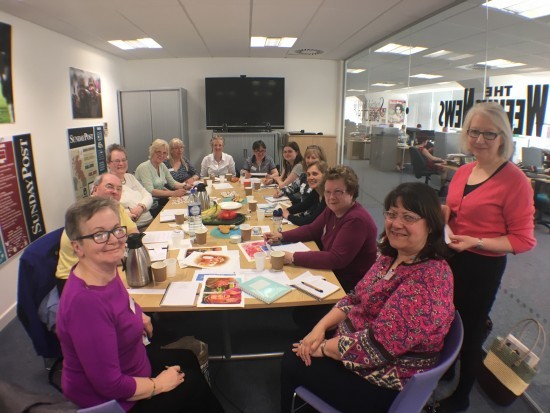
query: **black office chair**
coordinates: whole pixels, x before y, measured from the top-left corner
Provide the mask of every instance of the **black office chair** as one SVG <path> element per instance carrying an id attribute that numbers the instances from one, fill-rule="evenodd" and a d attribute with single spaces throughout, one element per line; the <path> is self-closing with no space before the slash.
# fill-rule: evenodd
<path id="1" fill-rule="evenodd" d="M 420 152 L 416 147 L 411 146 L 409 149 L 409 152 L 414 174 L 416 178 L 420 178 L 425 177 L 425 183 L 428 184 L 430 179 L 431 175 L 436 172 L 428 170 L 426 167 L 426 161 Z"/>

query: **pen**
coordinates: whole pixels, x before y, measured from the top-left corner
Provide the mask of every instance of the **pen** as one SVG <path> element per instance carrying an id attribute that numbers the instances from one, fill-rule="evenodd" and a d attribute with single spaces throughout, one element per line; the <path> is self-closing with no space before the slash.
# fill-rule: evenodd
<path id="1" fill-rule="evenodd" d="M 301 283 L 310 288 L 320 293 L 323 293 L 323 290 L 316 287 L 306 282 L 302 281 L 301 282 Z"/>

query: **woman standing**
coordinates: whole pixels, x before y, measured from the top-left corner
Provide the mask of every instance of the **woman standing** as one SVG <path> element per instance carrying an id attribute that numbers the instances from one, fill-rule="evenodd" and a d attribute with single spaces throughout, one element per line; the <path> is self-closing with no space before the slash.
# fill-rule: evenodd
<path id="1" fill-rule="evenodd" d="M 187 158 L 183 156 L 184 152 L 184 145 L 181 139 L 177 138 L 172 138 L 169 143 L 169 157 L 164 162 L 173 178 L 178 182 L 187 184 L 191 187 L 195 181 L 199 179 L 198 173 Z"/>
<path id="2" fill-rule="evenodd" d="M 305 197 L 303 201 L 283 210 L 283 217 L 295 225 L 299 226 L 308 224 L 312 222 L 324 211 L 326 204 L 324 197 L 324 177 L 328 169 L 328 165 L 323 161 L 315 161 L 308 166 L 307 171 L 307 181 L 308 185 L 311 190 Z"/>
<path id="3" fill-rule="evenodd" d="M 120 203 L 128 211 L 130 216 L 139 228 L 144 228 L 154 219 L 149 211 L 153 204 L 153 200 L 152 196 L 139 182 L 133 175 L 127 172 L 128 164 L 126 152 L 124 148 L 117 144 L 112 144 L 107 149 L 107 160 L 109 171 L 120 179 L 122 184 L 122 193 Z"/>
<path id="4" fill-rule="evenodd" d="M 267 175 L 265 181 L 272 180 L 277 181 L 279 189 L 280 189 L 293 182 L 300 177 L 303 172 L 303 158 L 300 152 L 299 145 L 295 142 L 288 142 L 283 149 L 283 168 L 281 176 Z"/>
<path id="5" fill-rule="evenodd" d="M 289 411 L 293 392 L 297 386 L 303 385 L 339 410 L 345 412 L 387 412 L 394 399 L 414 374 L 431 369 L 436 365 L 447 333 L 454 317 L 454 309 L 452 300 L 453 276 L 443 256 L 447 251 L 444 242 L 444 220 L 437 196 L 429 186 L 421 183 L 406 183 L 400 185 L 388 194 L 384 202 L 385 230 L 380 237 L 380 255 L 352 292 L 339 301 L 315 326 L 303 339 L 293 345 L 292 351 L 287 351 L 283 357 L 281 380 L 281 412 Z"/>
<path id="6" fill-rule="evenodd" d="M 62 294 L 57 315 L 57 331 L 64 358 L 63 363 L 62 386 L 64 395 L 81 408 L 91 407 L 115 399 L 123 409 L 134 413 L 159 412 L 172 413 L 195 412 L 218 412 L 223 411 L 205 379 L 196 358 L 192 352 L 187 350 L 162 350 L 153 339 L 153 327 L 150 319 L 129 295 L 116 269 L 124 255 L 127 231 L 125 226 L 121 226 L 116 201 L 101 197 L 91 197 L 80 200 L 69 208 L 65 217 L 65 229 L 79 261 L 72 269 Z M 152 338 L 152 343 L 146 347 L 144 337 Z"/>
<path id="7" fill-rule="evenodd" d="M 212 153 L 204 157 L 201 163 L 201 177 L 217 177 L 221 175 L 228 174 L 236 175 L 234 158 L 232 156 L 223 152 L 224 146 L 224 138 L 218 135 L 214 135 L 211 140 Z"/>
<path id="8" fill-rule="evenodd" d="M 476 157 L 476 161 L 459 168 L 450 184 L 445 211 L 451 231 L 449 247 L 458 253 L 449 260 L 455 279 L 454 303 L 461 315 L 464 327 L 464 339 L 460 360 L 460 379 L 457 389 L 450 398 L 441 401 L 445 412 L 465 411 L 469 405 L 469 396 L 482 360 L 482 345 L 486 336 L 486 322 L 506 266 L 506 253 L 516 254 L 532 249 L 536 244 L 533 231 L 534 201 L 530 183 L 522 171 L 509 161 L 513 151 L 512 131 L 505 111 L 500 105 L 493 103 L 479 103 L 470 109 L 464 121 L 462 136 L 463 145 Z"/>
<path id="9" fill-rule="evenodd" d="M 316 220 L 309 224 L 283 233 L 267 233 L 264 238 L 268 241 L 281 240 L 285 242 L 299 242 L 316 241 L 322 251 L 294 252 L 285 252 L 285 263 L 297 265 L 314 269 L 332 269 L 346 293 L 353 288 L 375 261 L 377 248 L 376 243 L 377 231 L 375 222 L 365 208 L 356 201 L 359 193 L 359 187 L 357 175 L 350 167 L 340 165 L 329 169 L 325 177 L 324 190 L 324 196 L 327 207 Z"/>
<path id="10" fill-rule="evenodd" d="M 152 216 L 155 217 L 167 203 L 170 197 L 176 197 L 185 195 L 187 184 L 181 183 L 174 180 L 164 162 L 168 154 L 168 143 L 161 139 L 156 139 L 151 145 L 149 149 L 149 160 L 142 163 L 136 168 L 135 175 L 138 180 L 148 192 L 150 192 L 154 198 L 154 203 L 150 211 Z"/>

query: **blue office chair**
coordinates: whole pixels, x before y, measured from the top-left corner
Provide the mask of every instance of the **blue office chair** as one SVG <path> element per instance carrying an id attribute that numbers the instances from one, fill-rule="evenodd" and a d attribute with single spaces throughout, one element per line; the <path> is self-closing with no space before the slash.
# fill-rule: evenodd
<path id="1" fill-rule="evenodd" d="M 93 406 L 88 408 L 78 409 L 76 413 L 125 413 L 121 406 L 117 402 L 116 400 L 111 400 L 99 405 Z"/>
<path id="2" fill-rule="evenodd" d="M 437 366 L 430 370 L 415 375 L 410 379 L 391 405 L 388 413 L 420 413 L 432 395 L 440 379 L 456 359 L 462 346 L 463 336 L 463 325 L 458 310 L 446 338 Z M 340 411 L 331 406 L 302 385 L 295 389 L 292 404 L 292 413 L 309 404 L 321 413 L 340 413 Z M 306 403 L 295 408 L 295 401 L 297 395 Z M 365 411 L 368 413 L 368 407 Z"/>

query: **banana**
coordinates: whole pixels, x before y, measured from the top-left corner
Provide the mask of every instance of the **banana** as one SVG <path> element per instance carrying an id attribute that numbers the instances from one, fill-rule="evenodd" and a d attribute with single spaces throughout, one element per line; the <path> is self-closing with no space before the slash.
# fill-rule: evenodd
<path id="1" fill-rule="evenodd" d="M 203 220 L 210 220 L 214 219 L 217 215 L 219 210 L 219 205 L 215 202 L 214 201 L 214 205 L 209 208 L 201 213 L 201 216 Z"/>

